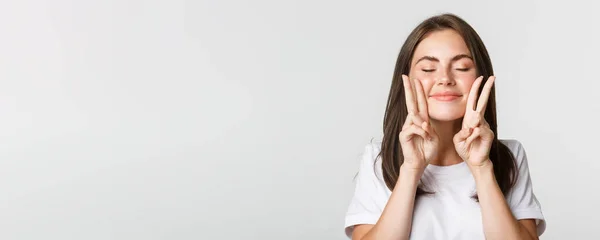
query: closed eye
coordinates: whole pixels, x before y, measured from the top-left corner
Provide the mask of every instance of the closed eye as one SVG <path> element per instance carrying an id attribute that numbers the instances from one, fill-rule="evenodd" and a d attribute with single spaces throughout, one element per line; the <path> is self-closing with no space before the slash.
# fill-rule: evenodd
<path id="1" fill-rule="evenodd" d="M 469 68 L 457 68 L 456 70 L 465 72 L 471 69 Z"/>
<path id="2" fill-rule="evenodd" d="M 422 69 L 422 71 L 427 72 L 433 72 L 436 70 L 434 69 Z"/>

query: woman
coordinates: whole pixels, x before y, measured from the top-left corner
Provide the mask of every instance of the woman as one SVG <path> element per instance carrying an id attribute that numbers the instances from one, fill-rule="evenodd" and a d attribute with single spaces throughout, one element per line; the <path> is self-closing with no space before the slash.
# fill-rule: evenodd
<path id="1" fill-rule="evenodd" d="M 510 239 L 536 239 L 545 231 L 545 222 L 540 205 L 533 192 L 525 152 L 520 142 L 513 140 L 498 140 L 497 131 L 493 69 L 486 48 L 475 30 L 461 18 L 451 14 L 443 14 L 426 19 L 409 35 L 400 52 L 396 64 L 383 124 L 384 136 L 382 142 L 367 144 L 356 181 L 356 188 L 345 219 L 346 234 L 353 239 Z"/>

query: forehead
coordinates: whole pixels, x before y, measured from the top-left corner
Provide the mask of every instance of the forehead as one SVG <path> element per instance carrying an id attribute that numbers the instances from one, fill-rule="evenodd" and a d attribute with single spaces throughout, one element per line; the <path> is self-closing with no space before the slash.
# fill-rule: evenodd
<path id="1" fill-rule="evenodd" d="M 448 29 L 436 31 L 430 33 L 426 35 L 422 41 L 418 44 L 413 55 L 413 61 L 421 57 L 426 56 L 430 56 L 435 57 L 441 60 L 446 60 L 450 59 L 455 56 L 461 54 L 466 54 L 470 55 L 470 52 L 462 36 L 455 31 Z"/>

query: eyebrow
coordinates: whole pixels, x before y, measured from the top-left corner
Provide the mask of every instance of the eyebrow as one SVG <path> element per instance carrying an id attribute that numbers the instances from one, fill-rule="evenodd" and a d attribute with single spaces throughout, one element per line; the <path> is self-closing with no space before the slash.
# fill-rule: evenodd
<path id="1" fill-rule="evenodd" d="M 455 56 L 451 59 L 451 63 L 452 62 L 459 60 L 463 58 L 468 58 L 472 60 L 474 59 L 469 55 L 467 54 L 460 54 Z M 423 60 L 427 60 L 437 62 L 439 62 L 439 59 L 435 57 L 431 56 L 422 56 L 415 64 L 415 65 L 419 62 Z"/>

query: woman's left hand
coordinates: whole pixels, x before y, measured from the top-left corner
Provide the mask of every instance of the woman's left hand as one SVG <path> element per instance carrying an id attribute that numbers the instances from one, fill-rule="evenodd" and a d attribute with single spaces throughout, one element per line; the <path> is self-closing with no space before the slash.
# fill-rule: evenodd
<path id="1" fill-rule="evenodd" d="M 494 76 L 489 77 L 482 91 L 481 95 L 477 101 L 478 90 L 483 79 L 483 75 L 475 80 L 471 88 L 467 102 L 467 108 L 462 123 L 462 129 L 454 136 L 453 141 L 457 152 L 462 159 L 471 167 L 481 167 L 491 164 L 489 154 L 494 137 L 494 133 L 490 128 L 484 117 L 485 111 L 487 104 L 495 78 Z"/>

